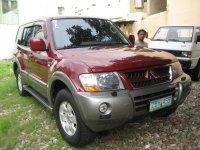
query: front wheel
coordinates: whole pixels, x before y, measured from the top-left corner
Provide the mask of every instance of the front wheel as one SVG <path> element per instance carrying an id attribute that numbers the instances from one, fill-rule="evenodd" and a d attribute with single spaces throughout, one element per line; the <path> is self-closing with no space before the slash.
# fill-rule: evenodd
<path id="1" fill-rule="evenodd" d="M 81 147 L 86 145 L 92 142 L 95 138 L 95 133 L 90 130 L 84 123 L 82 120 L 77 107 L 71 94 L 71 93 L 68 92 L 67 89 L 61 89 L 63 90 L 59 91 L 56 97 L 56 100 L 54 108 L 56 122 L 59 130 L 62 136 L 69 144 L 74 146 L 77 147 Z"/>
<path id="2" fill-rule="evenodd" d="M 27 94 L 27 93 L 24 89 L 22 81 L 22 79 L 19 69 L 17 69 L 16 74 L 16 80 L 17 84 L 18 92 L 20 96 L 26 96 Z"/>
<path id="3" fill-rule="evenodd" d="M 193 80 L 196 81 L 200 81 L 200 65 L 199 63 L 193 71 Z"/>

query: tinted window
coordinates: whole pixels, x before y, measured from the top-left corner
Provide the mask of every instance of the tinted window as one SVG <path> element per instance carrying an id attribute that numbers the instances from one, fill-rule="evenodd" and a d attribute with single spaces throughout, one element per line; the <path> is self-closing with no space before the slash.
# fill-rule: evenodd
<path id="1" fill-rule="evenodd" d="M 30 27 L 28 27 L 24 28 L 23 35 L 21 42 L 21 45 L 28 46 L 29 46 L 29 41 L 30 39 L 33 35 L 33 31 L 34 27 L 32 26 Z"/>
<path id="2" fill-rule="evenodd" d="M 23 29 L 19 29 L 17 38 L 18 42 L 18 44 L 26 46 L 29 46 L 29 41 L 32 37 L 36 37 L 41 38 L 44 40 L 45 44 L 47 43 L 47 37 L 45 33 L 44 35 L 43 28 L 41 25 L 34 25 L 36 26 L 32 26 L 26 27 L 24 28 L 23 33 L 21 30 Z"/>
<path id="3" fill-rule="evenodd" d="M 43 39 L 46 45 L 46 49 L 47 47 L 47 39 L 46 30 L 45 29 L 47 28 L 40 26 L 42 25 L 35 25 L 34 28 L 34 37 L 37 37 Z"/>
<path id="4" fill-rule="evenodd" d="M 59 20 L 52 20 L 52 27 L 55 45 L 56 49 L 73 48 L 86 46 L 101 45 L 123 44 L 129 44 L 127 40 L 125 38 L 115 26 L 110 21 L 101 19 L 61 19 Z"/>
<path id="5" fill-rule="evenodd" d="M 20 27 L 18 30 L 17 34 L 16 39 L 17 44 L 21 44 L 21 42 L 23 31 L 23 27 Z"/>
<path id="6" fill-rule="evenodd" d="M 41 32 L 44 32 L 42 30 L 42 26 L 40 25 L 35 25 L 34 34 L 34 36 Z"/>

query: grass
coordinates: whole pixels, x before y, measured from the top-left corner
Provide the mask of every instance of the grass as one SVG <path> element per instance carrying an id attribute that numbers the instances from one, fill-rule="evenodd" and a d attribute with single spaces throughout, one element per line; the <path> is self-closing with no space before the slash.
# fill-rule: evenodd
<path id="1" fill-rule="evenodd" d="M 17 90 L 15 78 L 12 69 L 12 62 L 8 60 L 3 60 L 5 61 L 0 61 L 0 118 L 0 149 L 32 149 L 31 146 L 35 149 L 41 149 L 42 145 L 45 145 L 45 142 L 48 143 L 51 137 L 55 137 L 59 139 L 59 145 L 53 146 L 57 148 L 61 147 L 65 147 L 66 143 L 62 140 L 57 129 L 54 119 L 53 115 L 47 111 L 44 107 L 31 96 L 20 97 Z M 51 143 L 45 147 L 47 148 L 52 144 Z"/>
<path id="2" fill-rule="evenodd" d="M 12 66 L 12 61 L 8 60 L 0 61 L 0 149 L 6 150 L 17 149 L 63 149 L 74 148 L 70 146 L 62 139 L 58 130 L 55 122 L 54 117 L 51 113 L 36 100 L 31 96 L 21 97 L 18 93 L 16 85 L 15 77 L 13 73 Z M 93 146 L 92 150 L 93 149 L 102 149 L 98 146 Z M 87 147 L 83 149 L 89 149 Z"/>
<path id="3" fill-rule="evenodd" d="M 5 61 L 0 61 L 0 150 L 25 149 L 46 149 L 50 150 L 61 149 L 76 149 L 70 146 L 62 139 L 58 130 L 55 122 L 54 117 L 51 113 L 36 100 L 31 96 L 21 97 L 18 93 L 15 78 L 12 69 L 12 62 L 8 60 L 3 60 Z M 156 142 L 160 142 L 160 138 L 152 135 L 160 134 L 161 138 L 166 133 L 164 127 L 162 128 L 156 127 L 156 125 L 163 125 L 163 124 L 167 126 L 173 124 L 174 120 L 178 120 L 183 121 L 181 115 L 178 119 L 175 115 L 167 119 L 152 121 L 147 118 L 133 124 L 128 124 L 121 128 L 110 131 L 103 135 L 98 136 L 93 143 L 83 148 L 83 149 L 87 150 L 116 149 L 145 149 L 145 145 L 149 144 L 153 144 Z M 164 146 L 169 146 L 170 149 L 174 149 L 169 145 L 171 144 L 173 145 L 174 140 L 170 141 L 168 138 L 165 140 L 161 141 Z M 179 139 L 177 136 L 178 143 L 184 143 L 181 141 L 193 142 L 193 144 L 195 140 L 191 141 L 191 137 L 186 138 L 183 134 L 183 138 Z M 198 140 L 200 137 L 196 137 L 198 144 Z M 145 138 L 148 142 L 144 142 Z"/>

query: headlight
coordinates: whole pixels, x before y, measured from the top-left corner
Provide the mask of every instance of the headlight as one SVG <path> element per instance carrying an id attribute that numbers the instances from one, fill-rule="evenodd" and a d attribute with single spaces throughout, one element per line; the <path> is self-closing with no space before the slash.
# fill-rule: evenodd
<path id="1" fill-rule="evenodd" d="M 177 63 L 173 63 L 172 66 L 172 75 L 173 79 L 175 79 L 182 75 L 183 73 L 182 67 L 181 66 L 179 62 L 175 62 Z"/>
<path id="2" fill-rule="evenodd" d="M 117 90 L 124 89 L 124 88 L 123 84 L 121 80 L 116 72 L 110 72 L 108 73 L 99 73 L 87 74 L 83 74 L 79 76 L 80 81 L 85 90 L 86 91 L 91 92 L 104 91 L 113 90 Z"/>
<path id="3" fill-rule="evenodd" d="M 184 51 L 182 52 L 181 53 L 181 57 L 191 57 L 191 51 Z"/>

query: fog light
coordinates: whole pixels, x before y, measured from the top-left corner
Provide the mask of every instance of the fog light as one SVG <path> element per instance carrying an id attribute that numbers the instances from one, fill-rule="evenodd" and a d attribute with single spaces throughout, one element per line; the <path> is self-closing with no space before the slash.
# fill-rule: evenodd
<path id="1" fill-rule="evenodd" d="M 108 109 L 108 105 L 106 103 L 102 103 L 101 105 L 100 103 L 99 109 L 101 113 L 105 113 Z"/>
<path id="2" fill-rule="evenodd" d="M 178 99 L 176 97 L 172 100 L 176 101 Z"/>

